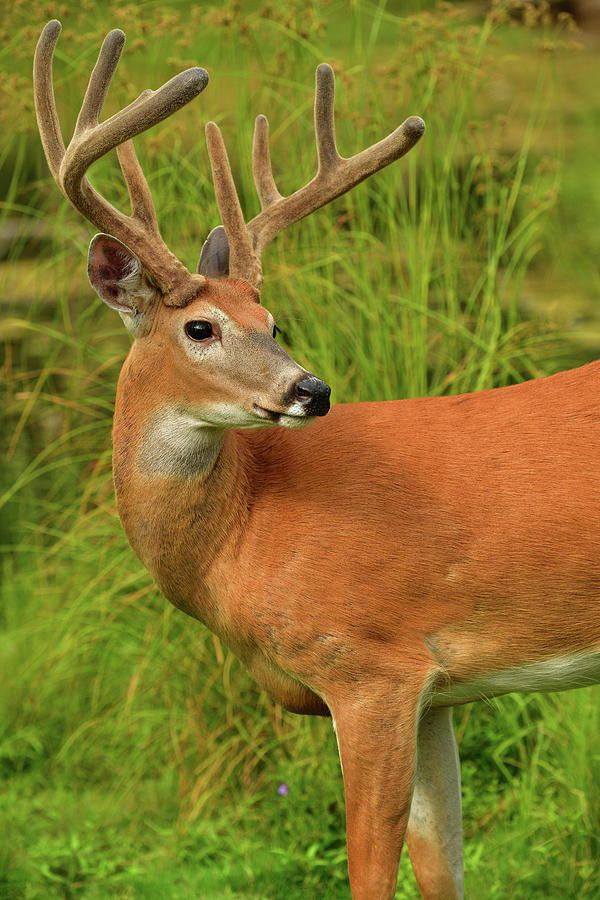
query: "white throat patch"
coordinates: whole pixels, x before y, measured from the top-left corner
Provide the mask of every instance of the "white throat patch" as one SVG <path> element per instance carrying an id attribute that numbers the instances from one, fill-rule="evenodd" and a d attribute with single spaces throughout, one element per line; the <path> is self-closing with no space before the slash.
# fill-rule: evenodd
<path id="1" fill-rule="evenodd" d="M 176 408 L 163 408 L 152 417 L 142 439 L 136 460 L 141 473 L 149 475 L 178 476 L 184 478 L 198 477 L 212 464 L 222 444 L 224 429 L 196 419 L 190 412 Z"/>

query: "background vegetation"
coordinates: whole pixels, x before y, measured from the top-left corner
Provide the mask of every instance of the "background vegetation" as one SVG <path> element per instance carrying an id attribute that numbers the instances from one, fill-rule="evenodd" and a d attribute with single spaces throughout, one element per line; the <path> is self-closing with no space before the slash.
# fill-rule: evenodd
<path id="1" fill-rule="evenodd" d="M 129 40 L 107 104 L 107 114 L 191 64 L 208 67 L 212 83 L 196 102 L 137 142 L 168 244 L 191 268 L 208 231 L 218 222 L 203 138 L 203 123 L 212 117 L 223 126 L 246 215 L 257 212 L 249 161 L 253 117 L 263 110 L 271 118 L 274 167 L 283 193 L 291 192 L 314 172 L 311 114 L 314 67 L 325 59 L 338 71 L 338 142 L 346 156 L 382 137 L 409 113 L 427 119 L 427 136 L 407 158 L 280 237 L 266 253 L 264 303 L 276 315 L 292 354 L 333 386 L 336 401 L 463 392 L 548 373 L 599 354 L 596 304 L 599 199 L 596 144 L 599 64 L 589 38 L 572 30 L 567 19 L 552 23 L 543 4 L 528 3 L 520 15 L 494 3 L 487 18 L 480 4 L 298 0 L 191 6 L 182 2 L 48 4 L 15 0 L 3 16 L 0 205 L 3 367 L 1 511 L 2 595 L 0 750 L 0 898 L 347 898 L 342 782 L 330 723 L 287 715 L 255 687 L 238 662 L 208 632 L 167 605 L 127 546 L 115 512 L 110 470 L 110 431 L 115 384 L 129 341 L 119 319 L 94 298 L 85 278 L 85 253 L 91 230 L 63 200 L 47 173 L 33 122 L 30 71 L 36 38 L 48 18 L 61 17 L 64 28 L 55 59 L 55 86 L 64 134 L 69 135 L 101 39 L 110 27 L 123 27 Z M 565 695 L 517 697 L 457 709 L 456 722 L 463 764 L 467 896 L 490 898 L 597 898 L 600 894 L 598 858 L 600 772 L 598 692 L 594 688 Z M 126 194 L 114 159 L 96 164 L 93 182 L 124 209 Z M 398 898 L 417 897 L 407 857 L 403 859 Z"/>

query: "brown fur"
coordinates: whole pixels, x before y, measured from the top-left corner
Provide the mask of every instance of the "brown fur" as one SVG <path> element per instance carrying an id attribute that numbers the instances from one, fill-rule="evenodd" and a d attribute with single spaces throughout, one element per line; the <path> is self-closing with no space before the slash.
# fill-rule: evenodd
<path id="1" fill-rule="evenodd" d="M 350 871 L 354 898 L 391 898 L 409 809 L 418 715 L 433 685 L 446 685 L 558 655 L 600 646 L 600 363 L 507 388 L 456 397 L 340 405 L 306 430 L 226 431 L 212 466 L 192 477 L 143 474 L 137 456 L 148 417 L 159 405 L 203 395 L 205 390 L 177 359 L 163 318 L 196 314 L 190 310 L 162 310 L 153 337 L 136 343 L 120 379 L 115 420 L 115 481 L 120 514 L 131 543 L 168 598 L 219 634 L 277 701 L 297 712 L 334 715 L 346 785 Z M 238 284 L 211 285 L 198 302 L 219 305 L 246 328 L 265 329 L 264 311 Z M 444 853 L 430 841 L 418 856 L 423 837 L 415 832 L 413 846 L 426 897 L 451 896 L 443 861 L 431 867 Z M 153 377 L 157 358 L 162 359 L 161 378 Z M 431 884 L 447 885 L 440 893 L 432 893 Z"/>

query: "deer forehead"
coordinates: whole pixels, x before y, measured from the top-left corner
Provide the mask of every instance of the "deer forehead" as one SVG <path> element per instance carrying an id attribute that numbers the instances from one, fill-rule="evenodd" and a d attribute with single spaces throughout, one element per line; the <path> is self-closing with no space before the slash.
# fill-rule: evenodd
<path id="1" fill-rule="evenodd" d="M 270 313 L 261 305 L 253 288 L 244 281 L 233 279 L 228 279 L 223 282 L 209 282 L 207 286 L 198 299 L 189 304 L 184 310 L 187 321 L 207 306 L 219 310 L 229 320 L 244 329 L 272 328 L 273 319 Z"/>
<path id="2" fill-rule="evenodd" d="M 171 331 L 178 339 L 183 335 L 185 323 L 206 320 L 217 323 L 223 332 L 251 333 L 262 332 L 272 334 L 275 322 L 270 312 L 253 299 L 248 299 L 245 295 L 238 296 L 224 292 L 214 292 L 208 289 L 184 307 L 179 308 L 162 305 L 158 307 L 156 321 L 153 333 L 158 339 Z"/>

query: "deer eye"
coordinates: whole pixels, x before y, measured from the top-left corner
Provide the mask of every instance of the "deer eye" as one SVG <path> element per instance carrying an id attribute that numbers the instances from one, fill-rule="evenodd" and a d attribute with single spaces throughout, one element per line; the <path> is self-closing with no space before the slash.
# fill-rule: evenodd
<path id="1" fill-rule="evenodd" d="M 213 336 L 213 328 L 211 322 L 204 320 L 195 320 L 185 323 L 185 334 L 192 340 L 198 342 L 207 340 Z"/>

